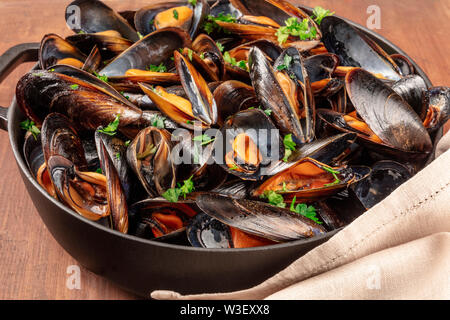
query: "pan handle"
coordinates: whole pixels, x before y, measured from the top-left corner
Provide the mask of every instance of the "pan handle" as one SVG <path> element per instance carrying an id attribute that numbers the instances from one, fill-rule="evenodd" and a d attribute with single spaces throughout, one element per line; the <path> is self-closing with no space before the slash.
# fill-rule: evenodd
<path id="1" fill-rule="evenodd" d="M 17 67 L 21 64 L 25 62 L 30 62 L 38 60 L 38 53 L 40 45 L 39 43 L 24 43 L 15 46 L 7 50 L 0 58 L 0 85 L 6 77 Z M 8 108 L 2 107 L 0 105 L 0 129 L 7 131 L 7 116 Z"/>

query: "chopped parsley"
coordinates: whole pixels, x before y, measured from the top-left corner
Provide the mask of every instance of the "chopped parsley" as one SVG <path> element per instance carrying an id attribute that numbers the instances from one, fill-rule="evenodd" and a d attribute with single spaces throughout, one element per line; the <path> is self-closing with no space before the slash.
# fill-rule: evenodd
<path id="1" fill-rule="evenodd" d="M 294 142 L 292 138 L 292 134 L 289 134 L 285 136 L 283 142 L 284 142 L 285 150 L 285 156 L 283 159 L 284 162 L 288 162 L 289 157 L 292 155 L 293 151 L 295 151 L 297 146 L 295 142 Z"/>
<path id="2" fill-rule="evenodd" d="M 187 119 L 186 124 L 193 124 L 193 122 L 189 120 L 188 121 Z"/>
<path id="3" fill-rule="evenodd" d="M 164 129 L 165 127 L 164 120 L 165 122 L 166 118 L 162 116 L 156 115 L 152 118 L 151 124 L 152 126 L 160 129 Z"/>
<path id="4" fill-rule="evenodd" d="M 330 12 L 330 10 L 327 10 L 319 6 L 318 6 L 314 8 L 313 12 L 313 16 L 312 16 L 315 22 L 319 25 L 320 25 L 322 21 L 325 17 L 334 15 L 335 12 Z"/>
<path id="5" fill-rule="evenodd" d="M 125 141 L 124 145 L 126 146 L 124 147 L 128 147 L 130 145 L 131 141 L 130 140 L 126 140 L 128 141 Z"/>
<path id="6" fill-rule="evenodd" d="M 205 58 L 205 53 L 204 52 L 200 54 L 200 57 L 203 61 Z"/>
<path id="7" fill-rule="evenodd" d="M 188 0 L 189 4 L 190 4 L 195 7 L 197 4 L 197 0 Z"/>
<path id="8" fill-rule="evenodd" d="M 159 64 L 161 65 L 150 65 L 147 69 L 147 71 L 156 72 L 164 73 L 167 72 L 167 67 L 162 63 Z"/>
<path id="9" fill-rule="evenodd" d="M 182 186 L 179 182 L 176 188 L 173 188 L 166 191 L 162 196 L 167 200 L 171 202 L 178 202 L 180 196 L 182 196 L 185 200 L 187 195 L 195 190 L 194 184 L 193 180 L 192 182 L 193 177 L 192 175 L 188 180 L 184 180 L 183 184 Z"/>
<path id="10" fill-rule="evenodd" d="M 143 39 L 145 37 L 139 32 L 137 32 L 137 34 L 139 38 L 139 39 Z M 153 21 L 153 20 L 152 19 L 152 21 Z"/>
<path id="11" fill-rule="evenodd" d="M 292 57 L 287 54 L 284 57 L 284 64 L 281 65 L 277 67 L 277 69 L 278 71 L 287 70 L 290 66 L 292 62 Z"/>
<path id="12" fill-rule="evenodd" d="M 124 91 L 120 91 L 120 94 L 126 98 L 128 100 L 130 100 L 129 96 L 125 95 L 125 92 Z"/>
<path id="13" fill-rule="evenodd" d="M 120 153 L 116 153 L 116 159 L 120 160 L 119 159 L 121 158 L 121 154 Z"/>
<path id="14" fill-rule="evenodd" d="M 120 114 L 118 114 L 114 120 L 114 121 L 108 124 L 109 125 L 102 129 L 97 130 L 100 132 L 111 136 L 112 136 L 116 135 L 120 120 Z"/>
<path id="15" fill-rule="evenodd" d="M 304 19 L 300 23 L 297 18 L 291 17 L 285 21 L 285 26 L 280 27 L 275 34 L 278 38 L 278 42 L 281 44 L 285 43 L 288 40 L 289 36 L 299 37 L 302 41 L 308 40 L 312 40 L 316 38 L 317 32 L 316 28 L 309 25 L 309 19 Z"/>
<path id="16" fill-rule="evenodd" d="M 219 50 L 222 52 L 224 51 L 224 47 L 220 42 L 216 42 L 216 44 Z"/>
<path id="17" fill-rule="evenodd" d="M 238 67 L 246 71 L 248 71 L 247 61 L 242 60 L 238 62 L 237 62 L 235 58 L 231 57 L 231 56 L 228 51 L 226 52 L 225 52 L 223 56 L 225 62 L 230 64 L 233 66 Z"/>
<path id="18" fill-rule="evenodd" d="M 200 135 L 193 138 L 193 141 L 201 142 L 202 147 L 203 146 L 208 144 L 214 141 L 216 139 L 210 137 L 206 134 L 202 134 L 204 135 Z"/>
<path id="19" fill-rule="evenodd" d="M 173 15 L 176 20 L 178 20 L 179 19 L 179 15 L 177 10 L 175 8 L 173 11 Z"/>
<path id="20" fill-rule="evenodd" d="M 265 199 L 267 199 L 269 203 L 270 204 L 280 208 L 286 208 L 286 204 L 282 195 L 277 193 L 274 191 L 267 191 L 265 192 L 260 197 L 260 198 Z"/>
<path id="21" fill-rule="evenodd" d="M 79 86 L 78 84 L 74 84 L 70 86 L 71 89 L 76 90 L 80 87 Z"/>
<path id="22" fill-rule="evenodd" d="M 295 205 L 296 201 L 296 197 L 294 197 L 291 204 L 290 209 L 291 211 L 304 216 L 312 220 L 318 224 L 323 224 L 319 220 L 316 215 L 316 208 L 313 206 L 309 206 L 303 203 Z"/>
<path id="23" fill-rule="evenodd" d="M 193 51 L 190 49 L 187 50 L 188 54 L 188 57 L 191 62 L 193 58 Z"/>
<path id="24" fill-rule="evenodd" d="M 103 173 L 101 168 L 98 168 L 96 171 L 96 173 L 102 174 Z"/>
<path id="25" fill-rule="evenodd" d="M 219 32 L 224 31 L 222 32 L 228 33 L 230 33 L 229 32 L 220 27 L 216 22 L 217 21 L 221 21 L 225 22 L 234 23 L 237 21 L 236 17 L 229 13 L 225 15 L 222 13 L 218 13 L 220 14 L 216 17 L 212 16 L 213 15 L 208 15 L 205 22 L 203 27 L 204 31 L 208 33 L 208 35 L 216 31 Z"/>
<path id="26" fill-rule="evenodd" d="M 108 83 L 109 80 L 107 76 L 105 75 L 103 75 L 103 76 L 94 71 L 94 74 L 96 77 L 104 82 Z"/>
<path id="27" fill-rule="evenodd" d="M 328 172 L 332 174 L 335 179 L 335 181 L 329 184 L 325 184 L 324 187 L 328 187 L 336 185 L 340 183 L 342 181 L 338 178 L 337 174 L 341 173 L 340 172 L 333 169 L 331 167 L 323 166 L 323 169 Z"/>
<path id="28" fill-rule="evenodd" d="M 40 133 L 40 129 L 35 125 L 34 121 L 28 119 L 20 123 L 20 127 L 25 130 L 29 131 L 33 136 L 35 139 L 36 141 L 37 139 L 37 137 Z"/>

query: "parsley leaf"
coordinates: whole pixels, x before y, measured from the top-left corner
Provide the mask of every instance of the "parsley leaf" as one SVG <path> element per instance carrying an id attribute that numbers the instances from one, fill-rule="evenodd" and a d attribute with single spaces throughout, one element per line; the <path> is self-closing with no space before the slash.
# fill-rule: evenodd
<path id="1" fill-rule="evenodd" d="M 147 71 L 156 72 L 164 73 L 167 72 L 167 68 L 162 62 L 161 64 L 157 66 L 158 65 L 150 65 L 147 69 Z"/>
<path id="2" fill-rule="evenodd" d="M 302 41 L 315 39 L 317 35 L 317 31 L 315 27 L 310 27 L 308 19 L 304 19 L 300 23 L 297 18 L 291 17 L 285 21 L 285 26 L 280 27 L 275 34 L 278 38 L 278 42 L 281 44 L 285 43 L 288 40 L 289 36 L 299 37 Z"/>
<path id="3" fill-rule="evenodd" d="M 328 187 L 336 185 L 340 183 L 342 181 L 338 178 L 337 174 L 340 172 L 333 169 L 330 167 L 324 166 L 323 169 L 328 172 L 332 174 L 335 179 L 335 181 L 329 184 L 325 184 L 324 187 Z"/>
<path id="4" fill-rule="evenodd" d="M 197 0 L 188 0 L 189 4 L 190 4 L 195 7 L 197 4 Z"/>
<path id="5" fill-rule="evenodd" d="M 309 206 L 303 203 L 295 205 L 296 201 L 296 197 L 294 197 L 291 204 L 290 209 L 291 211 L 304 216 L 312 220 L 318 224 L 323 224 L 319 220 L 316 215 L 316 208 L 313 206 Z"/>
<path id="6" fill-rule="evenodd" d="M 220 14 L 216 17 L 212 16 L 213 15 L 208 15 L 205 22 L 203 27 L 204 31 L 210 34 L 215 31 L 219 32 L 224 31 L 225 33 L 229 33 L 218 25 L 215 21 L 221 21 L 225 22 L 234 23 L 237 21 L 236 17 L 229 13 L 225 15 L 222 13 L 218 13 Z"/>
<path id="7" fill-rule="evenodd" d="M 280 208 L 285 208 L 286 206 L 286 204 L 282 195 L 277 193 L 274 191 L 266 191 L 265 193 L 260 196 L 260 198 L 265 199 L 267 199 L 269 203 L 270 204 Z"/>
<path id="8" fill-rule="evenodd" d="M 313 18 L 315 22 L 319 25 L 320 25 L 322 21 L 325 17 L 334 15 L 335 12 L 330 12 L 330 10 L 327 10 L 319 6 L 318 6 L 314 8 L 313 13 Z"/>
<path id="9" fill-rule="evenodd" d="M 40 129 L 37 127 L 36 127 L 34 122 L 28 119 L 20 123 L 20 127 L 23 129 L 28 131 L 31 132 L 36 141 L 37 139 L 37 137 L 40 133 Z"/>
<path id="10" fill-rule="evenodd" d="M 272 110 L 271 109 L 267 109 L 263 111 L 265 112 L 265 114 L 270 117 L 272 113 Z"/>
<path id="11" fill-rule="evenodd" d="M 103 76 L 94 71 L 94 75 L 99 79 L 107 83 L 108 83 L 109 80 L 107 76 L 105 75 L 103 75 Z"/>
<path id="12" fill-rule="evenodd" d="M 247 61 L 242 60 L 238 62 L 236 60 L 233 56 L 232 58 L 230 54 L 227 50 L 227 52 L 225 52 L 223 56 L 225 62 L 230 64 L 233 66 L 238 67 L 246 71 L 248 71 Z"/>
<path id="13" fill-rule="evenodd" d="M 285 150 L 285 156 L 283 159 L 284 162 L 288 162 L 289 157 L 293 154 L 291 153 L 296 150 L 296 144 L 293 140 L 292 138 L 292 134 L 289 134 L 285 136 L 283 142 L 284 142 Z"/>
<path id="14" fill-rule="evenodd" d="M 222 52 L 224 51 L 224 47 L 220 42 L 216 42 L 216 44 L 219 50 Z"/>
<path id="15" fill-rule="evenodd" d="M 166 118 L 162 116 L 157 115 L 152 118 L 152 123 L 151 121 L 152 126 L 160 129 L 164 129 L 165 127 L 164 120 L 165 122 Z"/>
<path id="16" fill-rule="evenodd" d="M 184 181 L 182 186 L 179 184 L 177 188 L 173 188 L 166 191 L 162 196 L 167 200 L 171 202 L 178 202 L 180 196 L 183 196 L 185 200 L 187 195 L 195 190 L 194 184 L 193 180 L 192 182 L 193 177 L 192 175 L 189 179 Z"/>
<path id="17" fill-rule="evenodd" d="M 112 136 L 116 135 L 120 120 L 120 114 L 118 114 L 113 122 L 112 122 L 106 127 L 102 129 L 99 129 L 98 131 L 108 135 L 111 136 Z"/>
<path id="18" fill-rule="evenodd" d="M 188 51 L 188 57 L 191 62 L 193 58 L 193 51 L 190 49 L 186 50 Z"/>
<path id="19" fill-rule="evenodd" d="M 130 140 L 126 140 L 128 141 L 125 141 L 124 145 L 126 146 L 124 147 L 128 147 L 130 145 L 131 141 Z"/>
<path id="20" fill-rule="evenodd" d="M 175 8 L 173 11 L 173 15 L 176 20 L 178 20 L 179 19 L 179 15 L 177 10 Z"/>
<path id="21" fill-rule="evenodd" d="M 143 39 L 145 37 L 139 32 L 137 32 L 137 36 L 138 34 L 139 39 Z"/>
<path id="22" fill-rule="evenodd" d="M 96 173 L 102 174 L 103 173 L 101 168 L 98 168 L 96 171 Z"/>
<path id="23" fill-rule="evenodd" d="M 214 141 L 216 139 L 210 137 L 206 134 L 202 134 L 204 135 L 200 135 L 193 138 L 193 141 L 201 142 L 202 147 L 203 146 L 208 144 Z"/>
<path id="24" fill-rule="evenodd" d="M 284 64 L 283 64 L 279 66 L 278 66 L 277 70 L 279 71 L 284 70 L 289 68 L 292 62 L 292 57 L 287 54 L 284 57 Z"/>
<path id="25" fill-rule="evenodd" d="M 80 87 L 79 86 L 78 84 L 74 84 L 70 86 L 71 89 L 76 90 Z"/>

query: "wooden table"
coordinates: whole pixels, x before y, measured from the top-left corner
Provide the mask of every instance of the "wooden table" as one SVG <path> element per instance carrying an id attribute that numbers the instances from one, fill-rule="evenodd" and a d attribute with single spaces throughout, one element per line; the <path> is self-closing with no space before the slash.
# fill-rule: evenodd
<path id="1" fill-rule="evenodd" d="M 0 190 L 0 299 L 132 299 L 136 297 L 118 288 L 113 284 L 81 267 L 81 290 L 69 290 L 66 285 L 68 277 L 67 268 L 78 263 L 64 251 L 51 236 L 39 217 L 23 185 L 10 148 L 7 133 L 0 133 L 0 166 L 2 174 Z M 320 5 L 354 21 L 365 25 L 368 18 L 367 9 L 370 5 L 377 4 L 381 9 L 381 28 L 378 32 L 407 52 L 424 70 L 435 85 L 449 85 L 450 63 L 448 34 L 450 27 L 450 0 L 397 0 L 303 0 L 303 4 L 310 6 Z M 64 11 L 70 0 L 0 0 L 0 54 L 15 44 L 26 42 L 38 42 L 46 33 L 56 33 L 64 37 L 71 34 L 65 24 Z M 17 69 L 0 87 L 0 105 L 8 106 L 13 96 L 17 80 L 30 68 L 32 64 L 26 64 Z M 139 8 L 152 1 L 144 0 L 109 0 L 104 2 L 118 10 Z"/>

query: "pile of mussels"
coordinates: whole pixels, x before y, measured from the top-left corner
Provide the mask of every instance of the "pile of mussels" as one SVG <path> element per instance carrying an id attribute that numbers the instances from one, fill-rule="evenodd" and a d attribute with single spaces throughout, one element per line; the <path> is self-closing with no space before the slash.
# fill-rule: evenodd
<path id="1" fill-rule="evenodd" d="M 120 232 L 154 240 L 210 248 L 237 248 L 259 246 L 314 237 L 341 228 L 375 205 L 424 167 L 433 150 L 433 140 L 450 115 L 450 88 L 438 87 L 429 88 L 405 56 L 388 54 L 370 38 L 327 10 L 298 8 L 285 1 L 263 0 L 235 0 L 217 1 L 195 0 L 153 4 L 139 10 L 118 13 L 99 1 L 76 0 L 66 8 L 66 22 L 75 34 L 64 39 L 54 34 L 45 35 L 41 43 L 38 68 L 25 75 L 16 86 L 17 102 L 28 119 L 21 124 L 26 130 L 24 156 L 34 177 L 49 194 L 84 217 Z"/>

